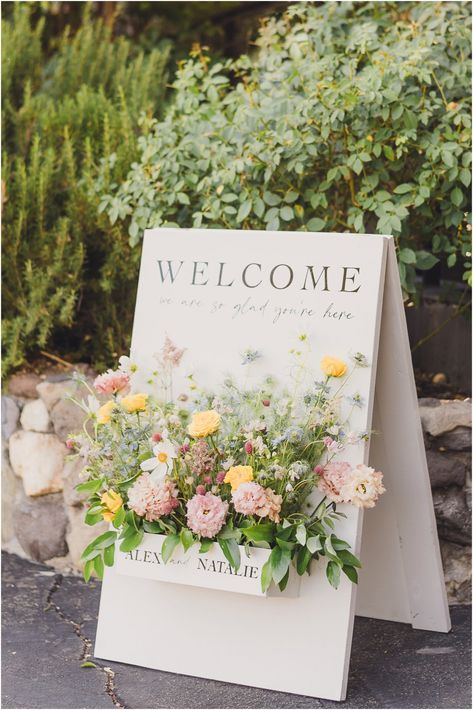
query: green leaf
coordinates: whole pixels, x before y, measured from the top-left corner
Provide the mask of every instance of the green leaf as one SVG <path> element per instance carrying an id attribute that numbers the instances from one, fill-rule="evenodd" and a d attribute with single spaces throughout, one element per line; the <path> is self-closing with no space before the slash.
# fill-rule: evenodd
<path id="1" fill-rule="evenodd" d="M 109 531 L 102 534 L 93 540 L 84 550 L 82 554 L 82 558 L 85 559 L 89 553 L 97 550 L 101 550 L 110 545 L 114 543 L 117 537 L 117 533 L 114 531 Z"/>
<path id="2" fill-rule="evenodd" d="M 357 571 L 355 567 L 344 565 L 342 569 L 343 569 L 343 571 L 350 580 L 350 581 L 354 583 L 358 583 L 358 575 Z"/>
<path id="3" fill-rule="evenodd" d="M 287 206 L 282 207 L 279 212 L 280 217 L 285 221 L 291 221 L 294 217 L 294 212 L 292 208 L 290 206 L 286 205 Z"/>
<path id="4" fill-rule="evenodd" d="M 101 488 L 103 481 L 102 479 L 95 479 L 79 484 L 75 487 L 78 492 L 93 495 Z"/>
<path id="5" fill-rule="evenodd" d="M 82 668 L 87 668 L 91 667 L 93 668 L 97 668 L 97 665 L 94 663 L 90 661 L 85 661 L 79 666 Z"/>
<path id="6" fill-rule="evenodd" d="M 268 559 L 262 568 L 261 575 L 261 587 L 263 592 L 266 592 L 270 585 L 272 580 L 272 569 L 270 560 Z"/>
<path id="7" fill-rule="evenodd" d="M 288 567 L 287 571 L 283 578 L 279 583 L 279 590 L 283 592 L 286 587 L 289 579 L 290 568 Z"/>
<path id="8" fill-rule="evenodd" d="M 306 544 L 308 549 L 313 554 L 317 552 L 322 549 L 323 549 L 323 546 L 319 535 L 315 536 L 313 536 L 308 539 Z"/>
<path id="9" fill-rule="evenodd" d="M 321 231 L 324 227 L 326 223 L 325 220 L 316 217 L 311 219 L 308 221 L 307 226 L 308 231 L 315 232 Z"/>
<path id="10" fill-rule="evenodd" d="M 283 199 L 284 199 L 284 202 L 291 204 L 296 201 L 299 196 L 299 193 L 293 190 L 288 190 L 285 195 Z"/>
<path id="11" fill-rule="evenodd" d="M 297 573 L 302 576 L 306 571 L 309 565 L 312 558 L 311 552 L 308 547 L 304 547 L 299 550 L 297 556 L 296 565 Z"/>
<path id="12" fill-rule="evenodd" d="M 361 568 L 361 563 L 357 557 L 347 550 L 338 550 L 338 557 L 343 563 L 353 567 Z"/>
<path id="13" fill-rule="evenodd" d="M 276 536 L 276 541 L 278 546 L 282 548 L 283 550 L 292 551 L 296 545 L 296 542 L 292 541 L 288 541 L 280 537 Z"/>
<path id="14" fill-rule="evenodd" d="M 144 534 L 143 530 L 136 531 L 136 530 L 124 538 L 120 546 L 120 550 L 123 552 L 128 552 L 135 549 L 142 541 Z"/>
<path id="15" fill-rule="evenodd" d="M 395 194 L 405 194 L 413 190 L 414 186 L 412 183 L 402 183 L 395 188 L 394 191 Z"/>
<path id="16" fill-rule="evenodd" d="M 454 205 L 458 207 L 462 204 L 463 200 L 463 194 L 461 189 L 457 187 L 456 187 L 451 191 L 450 196 L 452 201 Z"/>
<path id="17" fill-rule="evenodd" d="M 84 521 L 87 525 L 88 525 L 92 526 L 102 521 L 103 517 L 101 513 L 91 513 L 89 509 L 85 514 Z"/>
<path id="18" fill-rule="evenodd" d="M 151 534 L 162 534 L 163 532 L 163 528 L 160 522 L 159 521 L 155 521 L 151 522 L 144 520 L 143 523 L 144 531 Z"/>
<path id="19" fill-rule="evenodd" d="M 240 205 L 236 219 L 237 223 L 241 223 L 249 214 L 251 210 L 252 206 L 252 200 L 248 199 Z"/>
<path id="20" fill-rule="evenodd" d="M 276 584 L 279 584 L 287 572 L 291 558 L 290 552 L 282 549 L 278 546 L 273 549 L 269 558 L 272 570 L 272 577 Z"/>
<path id="21" fill-rule="evenodd" d="M 465 187 L 469 186 L 471 182 L 471 174 L 469 170 L 465 168 L 461 168 L 459 176 L 461 181 Z"/>
<path id="22" fill-rule="evenodd" d="M 83 574 L 85 582 L 88 583 L 90 579 L 92 572 L 94 568 L 94 560 L 92 559 L 93 560 L 89 560 L 85 563 L 84 568 Z"/>
<path id="23" fill-rule="evenodd" d="M 269 206 L 276 206 L 280 204 L 281 200 L 281 198 L 276 194 L 269 191 L 265 191 L 263 194 L 263 199 L 265 203 Z"/>
<path id="24" fill-rule="evenodd" d="M 116 513 L 113 520 L 113 526 L 118 529 L 122 525 L 125 520 L 125 510 L 123 506 L 116 512 Z"/>
<path id="25" fill-rule="evenodd" d="M 231 538 L 222 538 L 218 537 L 218 542 L 227 560 L 232 568 L 236 571 L 239 569 L 241 561 L 240 552 L 239 547 L 235 539 Z"/>
<path id="26" fill-rule="evenodd" d="M 99 579 L 103 579 L 104 568 L 104 564 L 103 560 L 101 556 L 98 556 L 93 559 L 94 564 L 94 568 Z"/>
<path id="27" fill-rule="evenodd" d="M 190 205 L 190 200 L 188 195 L 187 194 L 182 192 L 178 192 L 177 194 L 177 198 L 180 204 L 186 205 Z"/>
<path id="28" fill-rule="evenodd" d="M 108 547 L 103 551 L 103 556 L 104 564 L 107 566 L 112 567 L 114 563 L 115 549 L 115 545 L 112 545 Z"/>
<path id="29" fill-rule="evenodd" d="M 305 525 L 301 524 L 297 527 L 296 532 L 296 538 L 299 543 L 303 546 L 306 544 L 307 536 L 307 531 Z"/>
<path id="30" fill-rule="evenodd" d="M 388 145 L 383 145 L 383 152 L 386 158 L 390 161 L 394 161 L 395 159 L 395 155 L 393 149 Z"/>
<path id="31" fill-rule="evenodd" d="M 429 252 L 422 250 L 416 252 L 416 261 L 415 265 L 417 269 L 424 270 L 428 270 L 434 266 L 435 264 L 439 262 L 438 258 Z"/>
<path id="32" fill-rule="evenodd" d="M 191 531 L 186 528 L 182 528 L 180 535 L 180 540 L 185 552 L 193 545 L 196 541 Z"/>
<path id="33" fill-rule="evenodd" d="M 213 541 L 209 539 L 202 539 L 201 542 L 200 546 L 199 551 L 200 554 L 204 554 L 210 550 L 213 544 Z"/>
<path id="34" fill-rule="evenodd" d="M 244 537 L 248 540 L 254 542 L 265 541 L 271 543 L 274 537 L 274 524 L 270 522 L 255 525 L 245 528 L 241 528 Z"/>
<path id="35" fill-rule="evenodd" d="M 402 248 L 399 253 L 399 257 L 400 261 L 406 264 L 415 264 L 416 262 L 416 254 L 412 249 L 408 248 Z"/>
<path id="36" fill-rule="evenodd" d="M 455 265 L 457 261 L 457 257 L 456 253 L 452 253 L 448 256 L 447 260 L 447 264 L 450 268 L 454 266 Z"/>
<path id="37" fill-rule="evenodd" d="M 336 589 L 338 588 L 340 580 L 340 566 L 336 563 L 334 561 L 330 560 L 327 565 L 326 570 L 326 575 L 328 580 L 331 585 Z"/>
<path id="38" fill-rule="evenodd" d="M 180 537 L 177 533 L 172 535 L 168 535 L 165 540 L 162 546 L 162 559 L 165 564 L 168 562 L 172 555 L 175 548 L 180 542 Z"/>

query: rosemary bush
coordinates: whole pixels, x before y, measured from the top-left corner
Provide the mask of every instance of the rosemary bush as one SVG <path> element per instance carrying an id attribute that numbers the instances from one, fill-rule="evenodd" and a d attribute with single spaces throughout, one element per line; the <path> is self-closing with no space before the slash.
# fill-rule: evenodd
<path id="1" fill-rule="evenodd" d="M 125 228 L 98 214 L 98 199 L 91 187 L 97 176 L 97 167 L 104 156 L 115 156 L 100 173 L 103 188 L 114 189 L 126 174 L 137 154 L 138 119 L 141 112 L 155 115 L 163 101 L 167 54 L 164 50 L 136 53 L 126 38 L 113 39 L 112 29 L 86 12 L 81 26 L 73 37 L 67 31 L 51 55 L 42 45 L 43 21 L 33 26 L 31 10 L 27 3 L 18 3 L 2 27 L 3 79 L 2 86 L 3 158 L 3 306 L 4 374 L 44 347 L 54 349 L 75 358 L 84 356 L 105 364 L 128 345 L 139 261 L 139 252 L 130 248 Z"/>

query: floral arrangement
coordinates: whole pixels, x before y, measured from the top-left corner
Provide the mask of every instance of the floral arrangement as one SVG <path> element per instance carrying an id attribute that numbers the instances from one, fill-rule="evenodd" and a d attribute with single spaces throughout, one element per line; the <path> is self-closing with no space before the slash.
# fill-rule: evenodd
<path id="1" fill-rule="evenodd" d="M 189 394 L 184 393 L 172 400 L 172 371 L 179 366 L 184 353 L 167 338 L 153 373 L 140 373 L 130 358 L 121 358 L 119 368 L 97 377 L 87 401 L 77 402 L 88 414 L 83 432 L 68 439 L 68 446 L 85 459 L 84 481 L 76 488 L 89 496 L 85 522 L 91 526 L 104 519 L 114 528 L 98 537 L 84 550 L 84 577 L 88 581 L 93 571 L 101 578 L 105 565 L 113 565 L 117 539 L 122 553 L 138 548 L 145 533 L 166 535 L 162 550 L 163 563 L 168 562 L 179 543 L 186 551 L 195 544 L 203 554 L 214 544 L 219 545 L 232 571 L 240 568 L 242 549 L 250 557 L 252 545 L 272 550 L 262 570 L 261 583 L 264 592 L 273 581 L 283 591 L 292 566 L 300 576 L 310 572 L 312 560 L 324 560 L 329 583 L 336 588 L 342 572 L 356 584 L 360 562 L 350 550 L 350 545 L 336 535 L 337 520 L 345 516 L 336 506 L 343 502 L 360 507 L 372 507 L 383 492 L 382 474 L 365 465 L 352 466 L 339 458 L 344 449 L 366 438 L 368 434 L 349 431 L 349 418 L 342 421 L 340 413 L 343 390 L 350 377 L 349 365 L 336 357 L 324 357 L 319 364 L 325 378 L 307 383 L 307 368 L 301 364 L 302 351 L 292 351 L 296 360 L 294 386 L 290 392 L 269 376 L 256 386 L 243 388 L 229 377 L 213 393 L 200 389 L 189 375 Z M 160 388 L 161 397 L 135 389 L 140 374 L 141 381 Z M 369 366 L 362 353 L 352 356 L 352 368 Z M 352 409 L 364 405 L 358 393 L 349 396 Z M 248 365 L 261 355 L 247 350 L 242 363 Z M 296 374 L 305 369 L 305 380 Z"/>

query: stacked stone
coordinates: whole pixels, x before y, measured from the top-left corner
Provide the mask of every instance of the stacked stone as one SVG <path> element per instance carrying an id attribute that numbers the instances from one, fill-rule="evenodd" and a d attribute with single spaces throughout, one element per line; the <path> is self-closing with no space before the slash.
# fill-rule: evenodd
<path id="1" fill-rule="evenodd" d="M 55 375 L 44 378 L 34 374 L 14 375 L 8 385 L 8 395 L 2 397 L 2 546 L 36 561 L 48 562 L 61 569 L 82 570 L 80 555 L 85 546 L 108 527 L 106 523 L 88 527 L 84 522 L 84 498 L 74 488 L 79 483 L 83 462 L 79 457 L 71 457 L 65 443 L 70 433 L 80 431 L 84 421 L 82 410 L 66 398 L 71 394 L 76 398 L 86 397 L 87 391 L 77 391 L 77 386 L 66 375 Z M 465 603 L 471 600 L 471 401 L 420 399 L 419 404 L 447 587 L 451 603 Z"/>
<path id="2" fill-rule="evenodd" d="M 471 400 L 442 400 L 429 398 L 419 400 L 420 413 L 424 432 L 426 451 L 446 581 L 449 598 L 458 603 L 471 602 L 471 536 L 472 532 L 471 509 L 471 458 L 472 436 Z"/>
<path id="3" fill-rule="evenodd" d="M 2 397 L 2 547 L 37 561 L 50 563 L 64 570 L 80 570 L 84 567 L 80 557 L 85 546 L 96 536 L 107 529 L 107 524 L 90 527 L 84 523 L 84 499 L 75 490 L 83 464 L 81 457 L 71 457 L 65 443 L 70 433 L 80 431 L 85 419 L 81 409 L 66 397 L 70 395 L 81 398 L 88 394 L 65 375 L 52 375 L 45 379 L 32 373 L 14 375 L 8 385 L 8 395 Z"/>

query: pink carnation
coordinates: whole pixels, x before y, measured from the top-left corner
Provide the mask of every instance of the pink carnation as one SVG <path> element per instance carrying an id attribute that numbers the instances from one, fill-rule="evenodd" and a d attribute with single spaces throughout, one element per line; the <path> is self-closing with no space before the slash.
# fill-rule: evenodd
<path id="1" fill-rule="evenodd" d="M 248 482 L 240 485 L 232 495 L 232 500 L 236 511 L 245 515 L 255 515 L 259 517 L 266 517 L 275 522 L 279 522 L 279 513 L 281 509 L 282 501 L 282 496 L 275 494 L 273 490 L 269 488 L 265 488 L 254 482 Z"/>
<path id="2" fill-rule="evenodd" d="M 138 515 L 151 522 L 157 520 L 162 516 L 167 515 L 179 504 L 177 498 L 178 492 L 174 483 L 167 479 L 155 482 L 148 473 L 143 473 L 130 488 L 128 492 L 128 507 Z"/>
<path id="3" fill-rule="evenodd" d="M 223 501 L 220 497 L 214 495 L 209 492 L 204 495 L 196 495 L 187 502 L 187 520 L 188 526 L 194 533 L 207 538 L 213 538 L 221 529 L 224 524 L 228 509 L 228 503 Z"/>
<path id="4" fill-rule="evenodd" d="M 127 373 L 120 371 L 115 371 L 109 370 L 109 371 L 97 377 L 94 382 L 94 387 L 98 393 L 106 395 L 115 394 L 119 392 L 124 393 L 129 390 L 130 380 L 129 376 Z"/>
<path id="5" fill-rule="evenodd" d="M 320 475 L 320 479 L 318 483 L 319 489 L 329 498 L 335 502 L 344 502 L 344 499 L 341 494 L 341 489 L 349 479 L 351 474 L 351 466 L 346 462 L 333 462 L 326 465 Z"/>
<path id="6" fill-rule="evenodd" d="M 263 517 L 259 511 L 266 506 L 267 501 L 264 488 L 256 482 L 248 482 L 246 483 L 242 483 L 232 495 L 232 499 L 236 512 L 246 515 L 258 515 Z"/>

